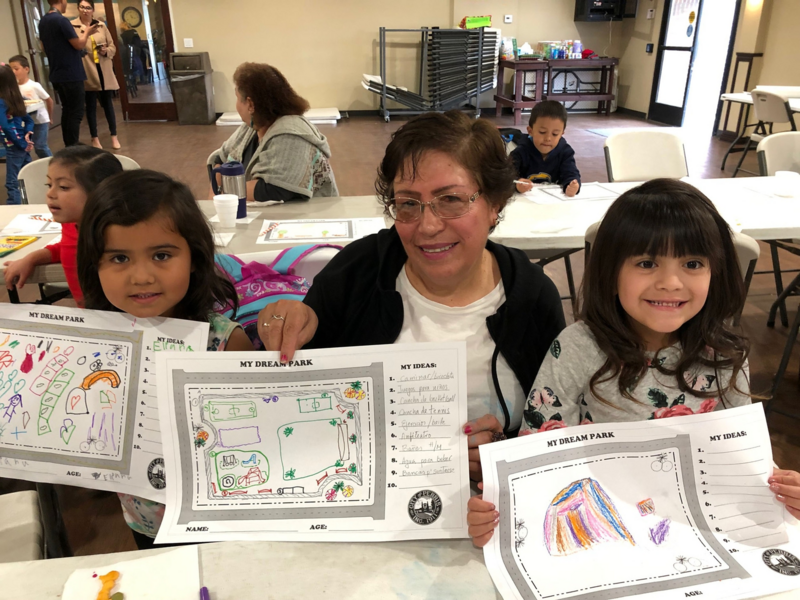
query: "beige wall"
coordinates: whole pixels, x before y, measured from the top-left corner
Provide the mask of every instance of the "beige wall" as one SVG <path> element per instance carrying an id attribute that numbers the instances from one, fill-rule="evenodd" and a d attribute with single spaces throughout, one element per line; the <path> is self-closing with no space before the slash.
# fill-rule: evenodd
<path id="1" fill-rule="evenodd" d="M 665 2 L 661 0 L 640 0 L 636 19 L 626 19 L 623 23 L 621 35 L 622 40 L 622 50 L 620 56 L 618 102 L 618 106 L 644 113 L 648 113 L 655 66 L 656 52 Z M 656 10 L 654 19 L 646 19 L 647 11 L 652 8 Z M 645 50 L 648 43 L 654 44 L 654 51 L 648 54 Z"/>
<path id="2" fill-rule="evenodd" d="M 378 97 L 364 90 L 359 84 L 362 73 L 379 74 L 378 27 L 415 28 L 423 26 L 452 27 L 465 16 L 491 14 L 494 26 L 501 29 L 503 36 L 517 37 L 519 43 L 558 39 L 581 39 L 585 46 L 600 52 L 607 46 L 609 55 L 618 55 L 624 46 L 621 41 L 622 23 L 613 23 L 613 42 L 608 44 L 609 23 L 574 23 L 574 3 L 570 0 L 383 0 L 359 0 L 271 2 L 240 0 L 231 8 L 212 2 L 193 0 L 171 0 L 176 49 L 183 52 L 183 38 L 193 38 L 195 51 L 209 51 L 214 71 L 217 111 L 234 111 L 235 98 L 231 78 L 236 66 L 246 60 L 272 63 L 284 73 L 296 89 L 316 107 L 335 106 L 343 110 L 370 110 L 378 107 Z M 413 34 L 391 34 L 387 81 L 417 91 L 418 37 Z M 482 106 L 493 106 L 492 92 L 482 96 Z M 513 14 L 514 22 L 509 25 L 503 23 L 503 14 Z"/>
<path id="3" fill-rule="evenodd" d="M 0 61 L 5 62 L 12 56 L 19 54 L 22 49 L 18 41 L 15 29 L 15 15 L 12 11 L 11 0 L 0 0 Z"/>
<path id="4" fill-rule="evenodd" d="M 762 85 L 775 85 L 800 86 L 800 63 L 796 55 L 796 49 L 800 27 L 800 0 L 773 0 L 768 21 L 768 28 L 764 40 L 763 48 L 764 56 L 761 63 L 761 68 L 756 81 Z"/>
<path id="5" fill-rule="evenodd" d="M 232 76 L 237 65 L 245 61 L 266 62 L 280 69 L 300 94 L 307 98 L 313 107 L 337 107 L 343 110 L 371 110 L 377 108 L 377 97 L 362 88 L 360 82 L 363 73 L 378 74 L 378 30 L 380 26 L 396 28 L 416 28 L 422 26 L 450 26 L 453 0 L 338 0 L 334 2 L 318 0 L 291 0 L 286 2 L 255 0 L 238 0 L 233 4 L 194 0 L 171 0 L 176 51 L 184 51 L 183 38 L 193 38 L 195 51 L 209 51 L 214 71 L 217 112 L 235 110 L 235 99 Z M 413 91 L 417 91 L 416 70 L 418 36 L 411 34 L 394 34 L 387 64 L 389 82 L 407 86 Z"/>

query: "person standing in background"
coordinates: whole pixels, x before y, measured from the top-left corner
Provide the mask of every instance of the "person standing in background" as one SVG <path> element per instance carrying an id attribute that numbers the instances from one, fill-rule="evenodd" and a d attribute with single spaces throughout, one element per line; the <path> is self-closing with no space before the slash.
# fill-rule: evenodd
<path id="1" fill-rule="evenodd" d="M 117 137 L 116 120 L 113 102 L 114 91 L 118 90 L 119 86 L 114 73 L 112 60 L 116 53 L 116 47 L 112 37 L 105 24 L 94 19 L 94 6 L 91 0 L 79 0 L 78 6 L 80 13 L 79 19 L 73 19 L 72 24 L 80 35 L 93 23 L 97 23 L 98 31 L 87 39 L 86 52 L 83 57 L 83 64 L 86 75 L 85 92 L 86 115 L 92 139 L 92 146 L 102 148 L 98 135 L 97 124 L 97 99 L 103 108 L 110 131 L 113 149 L 120 149 L 121 145 Z"/>
<path id="2" fill-rule="evenodd" d="M 15 75 L 24 101 L 42 101 L 44 106 L 31 115 L 34 121 L 33 140 L 36 153 L 39 158 L 51 157 L 52 153 L 49 148 L 48 141 L 50 122 L 50 115 L 53 110 L 53 101 L 51 97 L 39 83 L 29 78 L 30 67 L 28 59 L 21 55 L 16 55 L 8 61 Z"/>
<path id="3" fill-rule="evenodd" d="M 65 146 L 75 145 L 79 143 L 80 126 L 84 111 L 84 83 L 86 76 L 81 58 L 88 39 L 98 31 L 98 23 L 91 24 L 79 35 L 70 21 L 63 16 L 67 8 L 67 0 L 48 0 L 51 9 L 41 20 L 39 26 L 39 34 L 50 65 L 50 79 L 61 100 L 62 108 L 62 135 Z"/>

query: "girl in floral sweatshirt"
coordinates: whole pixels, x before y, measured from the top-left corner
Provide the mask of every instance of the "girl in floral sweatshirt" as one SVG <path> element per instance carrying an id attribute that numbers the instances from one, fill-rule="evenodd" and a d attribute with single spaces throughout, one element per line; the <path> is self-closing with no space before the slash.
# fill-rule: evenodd
<path id="1" fill-rule="evenodd" d="M 692 186 L 676 180 L 658 179 L 644 184 L 620 196 L 603 219 L 592 247 L 583 283 L 581 320 L 561 332 L 542 364 L 526 402 L 521 434 L 592 423 L 646 420 L 709 412 L 750 403 L 747 361 L 749 342 L 732 329 L 731 323 L 743 308 L 746 294 L 730 229 L 708 198 Z M 488 543 L 500 518 L 495 506 L 476 495 L 468 502 L 469 533 L 477 547 Z M 771 489 L 794 516 L 800 516 L 800 473 L 775 469 L 769 480 Z"/>

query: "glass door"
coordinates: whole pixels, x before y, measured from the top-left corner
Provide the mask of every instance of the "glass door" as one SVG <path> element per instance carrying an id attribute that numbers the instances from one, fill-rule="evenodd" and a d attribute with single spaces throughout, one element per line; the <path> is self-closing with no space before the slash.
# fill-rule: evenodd
<path id="1" fill-rule="evenodd" d="M 674 126 L 681 126 L 684 117 L 687 93 L 695 53 L 698 29 L 702 11 L 703 0 L 666 0 L 658 50 L 648 119 Z"/>
<path id="2" fill-rule="evenodd" d="M 117 41 L 118 51 L 114 60 L 120 86 L 120 97 L 124 118 L 129 121 L 146 120 L 177 120 L 177 111 L 169 84 L 168 72 L 169 56 L 174 50 L 168 0 L 104 0 L 108 28 Z"/>
<path id="3" fill-rule="evenodd" d="M 54 91 L 49 79 L 49 65 L 39 37 L 39 23 L 43 15 L 49 10 L 49 6 L 42 0 L 21 0 L 22 13 L 25 25 L 28 48 L 27 52 L 30 58 L 30 77 L 40 83 L 50 95 L 54 95 Z M 60 110 L 56 109 L 50 116 L 52 125 L 58 125 L 60 121 Z"/>

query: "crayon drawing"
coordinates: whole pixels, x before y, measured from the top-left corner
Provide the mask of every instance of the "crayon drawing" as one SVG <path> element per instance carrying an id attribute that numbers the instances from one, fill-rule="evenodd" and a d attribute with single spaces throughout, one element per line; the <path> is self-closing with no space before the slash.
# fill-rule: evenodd
<path id="1" fill-rule="evenodd" d="M 371 499 L 370 478 L 364 478 L 365 442 L 363 435 L 365 418 L 369 421 L 372 384 L 370 377 L 357 380 L 329 380 L 322 383 L 296 383 L 256 385 L 243 389 L 198 388 L 192 396 L 192 446 L 198 465 L 203 465 L 198 472 L 198 506 L 208 502 L 224 506 L 228 498 L 237 503 L 243 500 L 267 504 L 295 499 L 304 503 L 363 502 Z"/>
<path id="2" fill-rule="evenodd" d="M 39 453 L 53 453 L 66 456 L 91 456 L 120 461 L 123 453 L 123 436 L 135 344 L 126 340 L 112 340 L 108 334 L 95 337 L 88 332 L 77 335 L 18 330 L 0 328 L 0 343 L 4 368 L 0 372 L 0 420 L 17 427 L 18 435 L 0 437 L 0 450 L 5 449 Z"/>
<path id="3" fill-rule="evenodd" d="M 624 524 L 620 515 L 614 504 L 598 482 L 589 477 L 572 483 L 557 494 L 547 510 L 544 522 L 544 538 L 547 549 L 551 556 L 566 556 L 604 542 L 624 540 L 635 546 L 634 539 Z"/>

